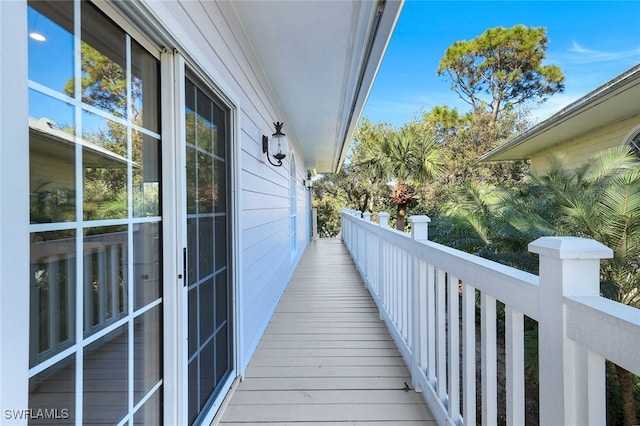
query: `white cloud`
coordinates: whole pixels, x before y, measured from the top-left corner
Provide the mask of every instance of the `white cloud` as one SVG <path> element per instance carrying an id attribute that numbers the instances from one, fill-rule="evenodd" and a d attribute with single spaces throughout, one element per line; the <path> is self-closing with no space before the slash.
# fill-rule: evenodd
<path id="1" fill-rule="evenodd" d="M 565 60 L 574 63 L 584 64 L 586 63 L 607 62 L 627 59 L 636 57 L 640 60 L 640 48 L 621 51 L 600 51 L 587 48 L 579 44 L 575 41 L 573 41 Z"/>

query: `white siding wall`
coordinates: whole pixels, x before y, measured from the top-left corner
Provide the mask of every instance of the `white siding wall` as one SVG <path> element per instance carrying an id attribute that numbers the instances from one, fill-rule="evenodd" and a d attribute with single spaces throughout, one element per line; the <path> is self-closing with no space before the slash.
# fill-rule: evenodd
<path id="1" fill-rule="evenodd" d="M 308 241 L 305 220 L 309 206 L 302 187 L 302 177 L 305 173 L 303 157 L 295 142 L 290 140 L 296 159 L 300 185 L 296 185 L 298 193 L 298 250 L 293 262 L 290 256 L 289 237 L 289 156 L 282 167 L 276 168 L 266 162 L 261 147 L 261 135 L 272 135 L 274 121 L 285 121 L 284 132 L 287 133 L 287 120 L 282 114 L 249 44 L 230 4 L 226 2 L 209 2 L 204 5 L 197 2 L 150 2 L 146 5 L 158 20 L 165 23 L 166 29 L 179 44 L 178 49 L 190 65 L 196 65 L 220 91 L 237 105 L 238 130 L 237 169 L 239 184 L 239 215 L 234 218 L 240 227 L 240 253 L 239 265 L 241 308 L 241 373 L 247 364 L 293 271 L 296 264 Z"/>

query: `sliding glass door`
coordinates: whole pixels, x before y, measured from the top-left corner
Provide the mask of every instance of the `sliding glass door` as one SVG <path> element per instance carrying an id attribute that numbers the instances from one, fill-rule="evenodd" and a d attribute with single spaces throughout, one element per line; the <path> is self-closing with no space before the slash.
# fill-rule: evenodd
<path id="1" fill-rule="evenodd" d="M 162 237 L 159 86 L 160 82 L 160 61 L 92 4 L 78 1 L 28 1 L 29 55 L 30 263 L 30 354 L 29 405 L 33 413 L 42 413 L 29 421 L 36 424 L 161 424 L 163 400 L 162 313 Z"/>
<path id="2" fill-rule="evenodd" d="M 230 240 L 229 138 L 229 110 L 194 77 L 187 77 L 185 82 L 186 164 L 187 291 L 188 307 L 188 417 L 191 424 L 200 420 L 200 416 L 208 410 L 233 370 L 232 331 L 232 295 L 229 246 Z"/>

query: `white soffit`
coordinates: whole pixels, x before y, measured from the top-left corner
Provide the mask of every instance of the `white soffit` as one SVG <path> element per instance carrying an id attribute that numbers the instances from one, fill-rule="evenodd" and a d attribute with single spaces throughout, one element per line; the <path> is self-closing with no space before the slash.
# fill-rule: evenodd
<path id="1" fill-rule="evenodd" d="M 269 119 L 286 123 L 283 130 L 292 142 L 299 146 L 305 158 L 305 167 L 320 172 L 334 172 L 340 167 L 347 147 L 400 12 L 403 1 L 303 0 L 238 0 L 233 2 L 233 6 L 267 78 L 283 116 Z M 380 21 L 375 20 L 379 6 L 384 6 Z"/>

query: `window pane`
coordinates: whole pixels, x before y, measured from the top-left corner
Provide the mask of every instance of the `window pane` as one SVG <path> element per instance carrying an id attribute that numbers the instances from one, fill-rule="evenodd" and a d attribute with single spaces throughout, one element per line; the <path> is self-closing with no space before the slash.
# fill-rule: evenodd
<path id="1" fill-rule="evenodd" d="M 214 272 L 214 260 L 211 255 L 213 253 L 213 242 L 214 222 L 212 217 L 203 217 L 199 219 L 199 242 L 198 251 L 199 267 L 198 280 L 202 280 L 210 275 Z"/>
<path id="2" fill-rule="evenodd" d="M 128 336 L 127 326 L 124 325 L 84 348 L 83 383 L 83 424 L 116 424 L 126 415 L 128 404 Z"/>
<path id="3" fill-rule="evenodd" d="M 155 132 L 159 132 L 159 107 L 160 103 L 159 94 L 159 62 L 140 45 L 136 42 L 132 41 L 131 49 L 132 91 L 132 113 L 131 120 L 133 123 Z"/>
<path id="4" fill-rule="evenodd" d="M 110 226 L 110 227 L 85 228 L 84 245 L 84 331 L 87 336 L 96 332 L 127 314 L 127 289 L 126 285 L 127 273 L 126 267 L 127 253 L 127 226 Z M 107 296 L 109 292 L 111 296 L 109 305 Z"/>
<path id="5" fill-rule="evenodd" d="M 196 175 L 196 152 L 194 148 L 187 147 L 186 152 L 186 183 L 187 213 L 192 214 L 197 213 L 197 209 L 196 200 L 197 196 Z"/>
<path id="6" fill-rule="evenodd" d="M 29 419 L 29 425 L 71 425 L 75 424 L 75 355 L 71 355 L 55 364 L 37 375 L 29 379 L 29 408 L 35 413 L 39 413 L 42 409 L 44 412 L 42 418 L 33 418 Z"/>
<path id="7" fill-rule="evenodd" d="M 157 299 L 161 296 L 162 281 L 161 276 L 161 234 L 160 223 L 142 223 L 133 225 L 134 232 L 133 238 L 134 284 L 134 308 L 138 309 Z"/>
<path id="8" fill-rule="evenodd" d="M 88 3 L 84 2 L 81 4 L 82 20 L 81 69 L 82 75 L 82 101 L 88 104 L 102 109 L 118 117 L 126 117 L 127 88 L 125 60 L 126 56 L 126 37 L 124 32 L 118 28 L 96 8 Z"/>
<path id="9" fill-rule="evenodd" d="M 76 246 L 75 231 L 71 230 L 31 233 L 31 282 L 30 299 L 31 303 L 30 316 L 30 366 L 32 367 L 69 347 L 74 343 L 75 309 Z"/>
<path id="10" fill-rule="evenodd" d="M 200 324 L 199 331 L 201 344 L 205 342 L 210 338 L 214 331 L 214 279 L 212 277 L 199 286 L 199 316 Z"/>
<path id="11" fill-rule="evenodd" d="M 74 61 L 73 16 L 73 1 L 46 2 L 42 1 L 29 1 L 28 18 L 29 79 L 56 91 L 73 96 L 74 82 L 73 65 Z"/>
<path id="12" fill-rule="evenodd" d="M 213 213 L 214 203 L 213 171 L 213 158 L 211 155 L 199 152 L 197 156 L 198 196 L 197 202 L 198 208 L 198 213 Z"/>
<path id="13" fill-rule="evenodd" d="M 226 154 L 226 143 L 227 139 L 226 132 L 226 122 L 225 111 L 214 104 L 213 106 L 214 114 L 214 121 L 217 130 L 214 136 L 214 153 L 221 158 L 225 158 Z"/>
<path id="14" fill-rule="evenodd" d="M 134 384 L 134 404 L 136 404 L 160 381 L 162 368 L 162 339 L 161 306 L 158 305 L 134 320 Z"/>
<path id="15" fill-rule="evenodd" d="M 159 140 L 137 131 L 132 131 L 133 177 L 133 217 L 143 217 L 156 216 L 160 215 L 160 145 Z"/>
<path id="16" fill-rule="evenodd" d="M 224 161 L 216 160 L 214 162 L 215 173 L 214 188 L 214 195 L 213 195 L 215 206 L 215 212 L 220 213 L 224 213 L 226 210 L 226 189 L 227 185 L 226 178 L 226 164 Z"/>
<path id="17" fill-rule="evenodd" d="M 197 113 L 196 134 L 197 146 L 208 153 L 213 153 L 213 139 L 215 132 L 215 127 L 213 119 L 212 101 L 199 89 L 197 89 Z"/>
<path id="18" fill-rule="evenodd" d="M 226 232 L 227 228 L 226 223 L 226 217 L 215 217 L 215 266 L 216 270 L 219 270 L 227 265 L 227 236 Z"/>
<path id="19" fill-rule="evenodd" d="M 30 116 L 29 121 L 30 179 L 30 223 L 44 223 L 74 221 L 75 217 L 75 160 L 74 111 L 72 106 L 43 94 L 30 90 L 29 95 Z"/>
<path id="20" fill-rule="evenodd" d="M 83 150 L 84 190 L 84 220 L 127 218 L 127 132 L 126 127 L 115 122 L 85 111 L 82 116 L 84 145 Z"/>
<path id="21" fill-rule="evenodd" d="M 162 386 L 154 392 L 154 393 L 134 415 L 134 425 L 146 426 L 149 425 L 163 425 L 162 406 Z"/>

